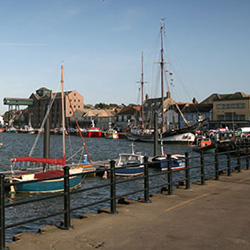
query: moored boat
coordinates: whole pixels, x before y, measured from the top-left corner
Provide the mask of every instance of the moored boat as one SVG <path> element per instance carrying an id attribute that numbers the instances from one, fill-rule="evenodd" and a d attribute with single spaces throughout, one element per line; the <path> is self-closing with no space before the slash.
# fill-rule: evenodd
<path id="1" fill-rule="evenodd" d="M 116 176 L 127 177 L 139 176 L 143 174 L 144 169 L 143 160 L 144 159 L 143 155 L 134 152 L 134 146 L 132 143 L 132 153 L 123 153 L 119 154 L 119 158 L 117 164 L 116 162 L 115 170 L 115 174 Z"/>
<path id="2" fill-rule="evenodd" d="M 174 155 L 171 155 L 171 169 L 173 170 L 177 170 L 184 169 L 185 167 L 185 155 L 176 154 L 172 154 Z M 161 155 L 159 156 L 157 156 L 152 159 L 153 165 L 153 167 L 158 168 L 162 171 L 167 171 L 168 169 L 168 163 L 167 156 Z"/>
<path id="3" fill-rule="evenodd" d="M 92 119 L 92 125 L 90 128 L 89 126 L 86 133 L 86 137 L 99 137 L 97 138 L 101 137 L 102 133 L 102 132 L 98 126 L 97 128 L 94 124 L 94 122 Z"/>
<path id="4" fill-rule="evenodd" d="M 33 147 L 29 156 L 22 157 L 18 157 L 10 159 L 12 163 L 11 168 L 13 175 L 11 181 L 18 183 L 15 187 L 16 192 L 40 193 L 57 192 L 63 191 L 64 185 L 64 172 L 61 168 L 66 165 L 65 142 L 65 133 L 62 133 L 62 139 L 63 137 L 62 146 L 62 158 L 53 158 L 45 157 L 43 158 L 31 157 L 34 147 Z M 16 175 L 14 173 L 14 163 L 19 162 L 30 164 L 30 163 L 39 164 L 43 165 L 43 171 L 35 173 L 24 174 Z M 83 172 L 83 167 L 73 167 L 69 169 L 70 179 L 70 189 L 78 187 L 81 183 L 82 175 L 75 175 Z M 63 66 L 61 66 L 62 103 L 62 123 L 63 131 L 65 131 L 64 103 L 64 89 L 63 70 Z M 48 137 L 50 131 L 48 122 L 45 131 L 44 129 L 45 134 L 44 139 Z M 48 109 L 45 116 L 44 121 L 46 120 L 49 114 L 49 109 Z M 45 150 L 44 155 L 49 154 L 48 151 L 50 150 Z M 37 138 L 38 138 L 43 128 L 41 128 Z M 31 182 L 25 183 L 28 181 L 33 181 L 33 180 L 37 182 Z M 48 179 L 52 177 L 56 179 Z"/>
<path id="5" fill-rule="evenodd" d="M 109 128 L 108 130 L 104 132 L 104 137 L 110 139 L 117 139 L 119 138 L 119 134 L 118 134 L 117 130 L 116 130 L 111 127 L 111 123 L 109 124 Z"/>
<path id="6" fill-rule="evenodd" d="M 209 138 L 199 138 L 201 139 L 197 139 L 196 147 L 195 145 L 193 148 L 193 150 L 197 152 L 201 152 L 201 151 L 205 153 L 214 153 L 216 148 L 216 144 Z"/>
<path id="7" fill-rule="evenodd" d="M 52 170 L 50 171 L 42 172 L 34 174 L 27 174 L 18 176 L 13 178 L 13 182 L 19 182 L 19 184 L 15 186 L 16 192 L 29 193 L 47 193 L 60 192 L 64 190 L 64 171 L 62 170 Z M 74 176 L 70 177 L 69 181 L 70 189 L 73 189 L 79 187 L 81 183 L 82 175 L 77 175 L 79 176 Z M 26 181 L 33 180 L 40 180 L 39 179 L 42 181 L 36 182 L 25 183 Z M 41 179 L 52 178 L 55 177 L 62 177 L 60 178 L 48 180 L 43 180 Z M 71 170 L 69 174 L 72 174 Z"/>
<path id="8" fill-rule="evenodd" d="M 107 130 L 104 134 L 104 137 L 110 139 L 119 139 L 119 135 L 117 131 L 113 129 L 111 129 Z"/>

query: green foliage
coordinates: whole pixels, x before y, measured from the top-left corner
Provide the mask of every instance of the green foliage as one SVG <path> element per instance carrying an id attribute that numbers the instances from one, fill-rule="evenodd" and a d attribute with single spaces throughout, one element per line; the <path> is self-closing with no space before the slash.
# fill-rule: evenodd
<path id="1" fill-rule="evenodd" d="M 96 109 L 100 108 L 98 109 L 110 109 L 119 107 L 119 105 L 115 104 L 109 104 L 101 103 L 97 103 L 99 104 L 95 104 L 94 108 Z"/>

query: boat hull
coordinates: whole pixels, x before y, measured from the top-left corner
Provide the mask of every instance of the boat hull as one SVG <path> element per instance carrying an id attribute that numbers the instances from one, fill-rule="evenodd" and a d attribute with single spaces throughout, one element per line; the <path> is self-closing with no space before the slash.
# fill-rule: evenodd
<path id="1" fill-rule="evenodd" d="M 127 177 L 139 176 L 143 174 L 144 169 L 143 166 L 141 167 L 133 167 L 123 168 L 119 168 L 119 167 L 115 169 L 115 174 L 116 176 Z"/>
<path id="2" fill-rule="evenodd" d="M 163 171 L 167 171 L 168 169 L 168 162 L 166 157 L 162 156 L 158 157 L 153 158 L 153 166 L 156 168 L 158 168 Z M 171 168 L 172 170 L 176 170 L 185 169 L 185 160 L 182 158 L 178 159 L 178 158 L 174 159 L 171 159 Z"/>
<path id="3" fill-rule="evenodd" d="M 108 139 L 118 139 L 119 137 L 118 133 L 106 133 L 104 137 Z"/>
<path id="4" fill-rule="evenodd" d="M 29 193 L 47 193 L 62 192 L 64 189 L 64 179 L 62 178 L 58 179 L 52 180 L 41 181 L 29 183 L 22 183 L 24 181 L 20 181 L 16 180 L 15 181 L 20 183 L 21 184 L 15 185 L 15 188 L 16 192 Z M 69 181 L 70 189 L 73 189 L 78 187 L 82 184 L 81 183 L 82 176 L 73 176 L 75 177 L 71 177 Z"/>
<path id="5" fill-rule="evenodd" d="M 185 133 L 169 135 L 163 135 L 162 139 L 160 137 L 158 140 L 160 142 L 162 140 L 164 144 L 165 143 L 172 143 L 187 144 L 189 145 L 194 143 L 195 139 L 195 135 L 193 133 L 187 132 Z M 127 137 L 130 141 L 150 142 L 154 142 L 154 136 L 153 134 L 149 135 L 137 135 L 129 133 L 128 132 Z"/>
<path id="6" fill-rule="evenodd" d="M 185 133 L 178 134 L 166 136 L 164 136 L 164 134 L 162 139 L 164 143 L 180 143 L 189 144 L 193 144 L 195 140 L 195 135 L 193 133 L 187 132 Z"/>

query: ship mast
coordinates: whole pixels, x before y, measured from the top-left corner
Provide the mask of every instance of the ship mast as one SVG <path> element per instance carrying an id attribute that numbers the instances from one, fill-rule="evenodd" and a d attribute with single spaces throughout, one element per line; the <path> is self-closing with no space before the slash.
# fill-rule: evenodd
<path id="1" fill-rule="evenodd" d="M 164 109 L 164 104 L 163 106 L 164 102 L 164 59 L 163 54 L 164 56 L 163 41 L 163 19 L 161 19 L 161 63 L 160 61 L 161 69 L 161 87 L 162 103 L 162 127 L 161 129 L 163 134 L 165 131 L 165 126 Z"/>
<path id="2" fill-rule="evenodd" d="M 143 65 L 143 51 L 142 54 L 142 66 L 141 81 L 141 112 L 142 124 L 142 128 L 144 128 L 144 113 L 143 98 L 143 94 L 144 96 L 143 92 L 144 80 Z"/>
<path id="3" fill-rule="evenodd" d="M 65 156 L 65 121 L 64 106 L 64 77 L 63 72 L 64 74 L 63 70 L 63 68 L 64 70 L 63 65 L 61 65 L 61 82 L 62 94 L 61 92 L 62 96 L 62 124 L 63 132 L 62 130 L 63 138 L 63 156 Z"/>

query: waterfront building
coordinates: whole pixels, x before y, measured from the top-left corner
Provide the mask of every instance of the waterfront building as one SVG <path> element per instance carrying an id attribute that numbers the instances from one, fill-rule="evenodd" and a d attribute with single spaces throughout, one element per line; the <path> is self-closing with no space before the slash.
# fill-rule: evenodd
<path id="1" fill-rule="evenodd" d="M 119 130 L 123 130 L 128 128 L 130 127 L 137 126 L 140 114 L 141 106 L 137 105 L 130 105 L 124 107 L 118 112 L 116 116 L 117 116 L 115 127 Z"/>
<path id="2" fill-rule="evenodd" d="M 164 97 L 163 105 L 164 109 L 164 113 L 165 127 L 168 131 L 171 130 L 175 130 L 187 126 L 187 125 L 184 121 L 185 117 L 188 122 L 190 118 L 188 115 L 186 118 L 184 113 L 183 115 L 183 109 L 184 111 L 186 107 L 192 106 L 195 104 L 193 103 L 179 102 L 175 102 L 171 97 L 169 90 L 166 94 L 166 97 Z M 153 128 L 154 126 L 154 113 L 156 112 L 158 115 L 158 124 L 159 128 L 162 121 L 162 98 L 148 98 L 148 95 L 146 95 L 146 99 L 144 102 L 144 127 L 147 128 Z M 192 125 L 192 122 L 188 124 Z"/>
<path id="3" fill-rule="evenodd" d="M 250 95 L 246 94 L 242 92 L 237 92 L 230 94 L 220 94 L 216 93 L 211 95 L 201 103 L 209 103 L 213 105 L 213 112 L 212 119 L 210 123 L 210 127 L 212 128 L 227 127 L 231 129 L 235 129 L 241 127 L 250 126 Z"/>
<path id="4" fill-rule="evenodd" d="M 61 112 L 62 114 L 61 103 L 62 97 L 61 93 L 53 93 L 52 90 L 43 87 L 37 90 L 36 89 L 36 93 L 32 93 L 30 97 L 33 101 L 33 105 L 28 107 L 28 112 L 31 118 L 31 123 L 34 128 L 40 128 L 45 115 L 47 106 L 51 100 L 51 99 L 55 98 L 50 112 L 50 120 L 51 128 L 60 128 L 62 123 L 62 118 Z M 65 103 L 65 114 L 66 120 L 70 118 L 73 114 L 72 110 L 70 106 L 70 102 L 74 111 L 78 109 L 83 109 L 84 105 L 83 100 L 83 96 L 79 94 L 76 90 L 72 90 L 74 91 L 69 91 L 64 93 Z"/>

